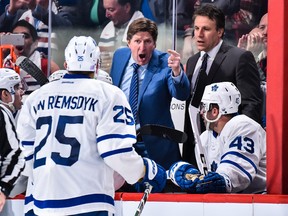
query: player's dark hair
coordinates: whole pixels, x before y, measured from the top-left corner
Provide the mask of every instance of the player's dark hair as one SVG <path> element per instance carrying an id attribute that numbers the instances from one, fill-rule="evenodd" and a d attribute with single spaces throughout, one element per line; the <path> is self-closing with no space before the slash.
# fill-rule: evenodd
<path id="1" fill-rule="evenodd" d="M 21 27 L 27 28 L 29 31 L 34 42 L 35 41 L 38 39 L 38 35 L 36 30 L 35 27 L 25 20 L 20 20 L 13 26 L 12 30 L 12 32 L 15 28 L 20 26 Z"/>
<path id="2" fill-rule="evenodd" d="M 139 32 L 149 32 L 152 37 L 155 43 L 156 43 L 158 34 L 158 30 L 157 26 L 155 22 L 149 19 L 145 18 L 141 18 L 134 20 L 129 26 L 127 34 L 127 41 L 130 41 L 135 34 Z"/>
<path id="3" fill-rule="evenodd" d="M 225 16 L 222 10 L 215 6 L 210 4 L 207 4 L 199 8 L 194 12 L 193 17 L 193 24 L 194 22 L 196 17 L 199 16 L 205 16 L 209 18 L 209 19 L 214 21 L 215 19 L 216 24 L 216 28 L 217 30 L 222 29 L 226 30 L 225 29 Z"/>

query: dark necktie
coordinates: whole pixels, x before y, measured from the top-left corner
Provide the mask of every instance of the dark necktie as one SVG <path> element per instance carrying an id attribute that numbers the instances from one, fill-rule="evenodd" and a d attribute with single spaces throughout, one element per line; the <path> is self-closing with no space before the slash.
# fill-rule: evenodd
<path id="1" fill-rule="evenodd" d="M 135 122 L 137 121 L 137 113 L 138 95 L 138 75 L 137 71 L 140 66 L 139 64 L 133 63 L 132 66 L 134 70 L 133 73 L 131 80 L 130 88 L 129 101 L 131 107 Z"/>
<path id="2" fill-rule="evenodd" d="M 266 79 L 267 64 L 267 57 L 266 57 L 264 58 L 261 60 L 260 59 L 259 65 L 263 72 L 265 76 Z"/>
<path id="3" fill-rule="evenodd" d="M 209 56 L 206 52 L 203 57 L 202 65 L 201 66 L 197 77 L 195 83 L 192 93 L 191 104 L 195 107 L 199 107 L 201 101 L 205 86 L 207 85 L 207 75 L 206 71 L 207 67 L 207 60 Z"/>

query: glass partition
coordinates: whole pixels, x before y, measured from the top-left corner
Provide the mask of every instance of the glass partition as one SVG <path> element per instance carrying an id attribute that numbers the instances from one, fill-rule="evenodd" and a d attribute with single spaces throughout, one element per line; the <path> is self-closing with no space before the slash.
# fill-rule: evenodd
<path id="1" fill-rule="evenodd" d="M 121 46 L 126 46 L 126 31 L 130 21 L 142 16 L 149 18 L 157 23 L 159 32 L 156 48 L 165 52 L 169 48 L 175 49 L 182 55 L 182 64 L 185 65 L 188 57 L 196 53 L 197 49 L 193 41 L 193 33 L 192 18 L 194 11 L 201 5 L 208 3 L 221 7 L 226 15 L 226 31 L 224 39 L 230 43 L 236 46 L 240 37 L 244 34 L 248 34 L 259 23 L 261 16 L 267 12 L 267 0 L 243 0 L 225 1 L 219 0 L 215 1 L 201 0 L 108 0 L 46 0 L 38 2 L 34 0 L 11 7 L 8 0 L 0 1 L 1 11 L 0 32 L 11 32 L 13 26 L 17 20 L 23 19 L 29 22 L 36 28 L 38 35 L 38 50 L 43 53 L 48 57 L 48 68 L 52 70 L 57 68 L 64 69 L 63 65 L 64 59 L 64 50 L 69 40 L 74 36 L 84 35 L 93 37 L 98 43 L 101 49 L 102 70 L 109 72 L 111 65 L 111 61 L 114 51 Z M 50 65 L 50 60 L 54 61 L 56 65 Z"/>
<path id="2" fill-rule="evenodd" d="M 197 49 L 193 42 L 193 33 L 192 18 L 194 10 L 198 8 L 201 4 L 205 4 L 206 1 L 192 0 L 160 0 L 150 1 L 146 0 L 138 1 L 131 1 L 75 0 L 67 0 L 51 1 L 52 6 L 50 11 L 52 19 L 51 41 L 50 46 L 52 55 L 51 59 L 56 62 L 59 67 L 63 69 L 64 55 L 64 49 L 70 39 L 74 36 L 84 35 L 93 37 L 99 44 L 101 51 L 101 69 L 109 72 L 111 65 L 111 61 L 114 51 L 121 46 L 126 46 L 126 41 L 125 34 L 130 21 L 139 17 L 144 16 L 156 22 L 158 26 L 158 32 L 157 49 L 165 52 L 168 48 L 177 50 L 182 55 L 182 64 L 186 63 L 188 57 L 196 53 Z M 229 5 L 220 5 L 226 14 L 226 27 L 225 40 L 234 45 L 237 45 L 239 37 L 250 32 L 258 23 L 261 17 L 267 10 L 267 1 L 255 0 L 229 1 L 236 2 Z"/>

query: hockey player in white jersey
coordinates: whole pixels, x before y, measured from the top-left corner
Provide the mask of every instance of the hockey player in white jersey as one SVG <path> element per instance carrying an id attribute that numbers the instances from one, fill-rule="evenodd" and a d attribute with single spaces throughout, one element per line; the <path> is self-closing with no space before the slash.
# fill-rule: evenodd
<path id="1" fill-rule="evenodd" d="M 48 83 L 27 98 L 20 114 L 17 128 L 24 154 L 31 172 L 25 200 L 25 204 L 33 209 L 24 215 L 56 216 L 61 215 L 91 215 L 100 216 L 111 215 L 115 213 L 114 204 L 114 189 L 113 175 L 114 171 L 118 172 L 128 183 L 133 184 L 138 191 L 144 191 L 145 184 L 149 182 L 153 187 L 152 192 L 161 192 L 165 186 L 167 176 L 164 169 L 148 158 L 141 158 L 134 150 L 133 145 L 136 141 L 136 134 L 133 116 L 128 102 L 124 94 L 119 88 L 104 82 L 93 79 L 95 71 L 98 65 L 99 55 L 99 49 L 95 41 L 90 37 L 79 36 L 71 39 L 65 50 L 65 63 L 68 73 L 61 79 Z"/>
<path id="2" fill-rule="evenodd" d="M 238 107 L 241 102 L 241 96 L 239 91 L 233 83 L 229 82 L 221 82 L 206 86 L 201 102 L 200 113 L 204 119 L 207 130 L 201 134 L 200 138 L 204 151 L 209 172 L 206 176 L 202 175 L 193 165 L 185 162 L 178 162 L 171 166 L 169 171 L 169 175 L 173 182 L 185 191 L 193 193 L 266 193 L 266 132 L 258 123 L 245 115 L 237 115 Z M 197 160 L 201 160 L 198 156 Z"/>

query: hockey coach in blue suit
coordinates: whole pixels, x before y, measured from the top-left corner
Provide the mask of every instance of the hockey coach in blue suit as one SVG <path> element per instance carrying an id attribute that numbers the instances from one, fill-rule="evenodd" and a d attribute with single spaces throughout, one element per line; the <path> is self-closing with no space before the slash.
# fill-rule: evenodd
<path id="1" fill-rule="evenodd" d="M 114 55 L 110 74 L 114 84 L 122 89 L 129 100 L 133 111 L 133 99 L 129 98 L 132 96 L 131 90 L 134 88 L 133 73 L 136 68 L 138 88 L 138 96 L 134 112 L 133 112 L 137 128 L 141 127 L 148 124 L 155 124 L 173 128 L 174 126 L 170 111 L 170 104 L 173 97 L 183 101 L 189 98 L 190 90 L 190 83 L 180 64 L 180 54 L 172 50 L 168 50 L 169 54 L 161 52 L 155 49 L 158 33 L 157 24 L 146 18 L 141 18 L 132 22 L 129 27 L 127 34 L 128 47 L 117 49 Z M 147 135 L 142 136 L 144 145 L 149 157 L 167 169 L 175 162 L 179 160 L 181 156 L 178 144 L 171 140 L 156 136 Z M 136 144 L 135 149 L 139 148 Z"/>

